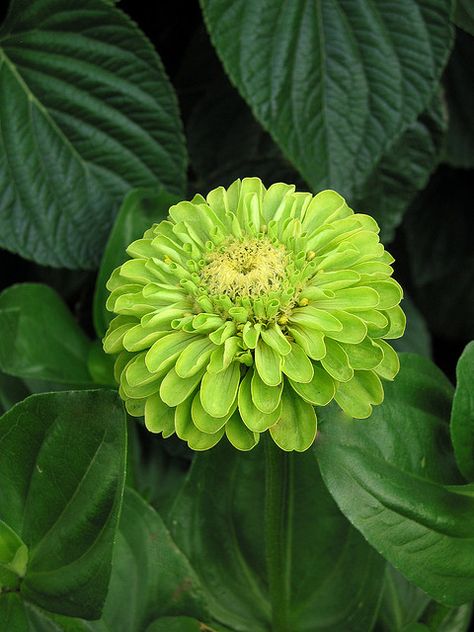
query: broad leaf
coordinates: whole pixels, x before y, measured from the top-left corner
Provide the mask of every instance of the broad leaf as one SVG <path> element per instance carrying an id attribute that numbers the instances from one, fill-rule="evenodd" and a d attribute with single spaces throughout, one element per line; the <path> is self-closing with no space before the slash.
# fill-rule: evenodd
<path id="1" fill-rule="evenodd" d="M 167 522 L 175 540 L 198 573 L 208 593 L 209 606 L 215 620 L 237 631 L 264 632 L 271 626 L 271 607 L 268 593 L 263 526 L 264 484 L 263 451 L 259 445 L 250 453 L 239 453 L 230 446 L 225 445 L 196 456 L 188 479 L 167 518 Z M 288 455 L 291 471 L 287 499 L 290 510 L 284 546 L 288 553 L 284 566 L 289 599 L 289 628 L 293 631 L 348 629 L 363 632 L 371 628 L 378 607 L 384 568 L 382 561 L 343 517 L 322 484 L 314 457 L 311 453 Z"/>
<path id="2" fill-rule="evenodd" d="M 355 186 L 362 185 L 375 167 L 386 149 L 428 106 L 433 96 L 451 46 L 452 30 L 449 19 L 452 3 L 448 0 L 400 0 L 395 11 L 390 3 L 362 3 L 349 0 L 311 2 L 296 0 L 292 3 L 238 0 L 230 3 L 226 0 L 200 0 L 211 38 L 230 77 L 252 109 L 256 117 L 270 133 L 313 190 L 332 187 L 349 197 Z"/>
<path id="3" fill-rule="evenodd" d="M 474 598 L 474 496 L 462 493 L 463 487 L 445 487 L 443 483 L 456 483 L 459 479 L 449 451 L 448 420 L 452 388 L 442 373 L 429 361 L 416 356 L 403 355 L 400 375 L 387 387 L 384 404 L 376 408 L 371 417 L 363 422 L 355 422 L 331 406 L 319 412 L 323 420 L 319 437 L 314 448 L 325 483 L 341 509 L 373 546 L 410 580 L 438 601 L 454 607 Z"/>
<path id="4" fill-rule="evenodd" d="M 0 369 L 10 375 L 28 379 L 40 379 L 60 384 L 85 385 L 93 383 L 87 366 L 91 343 L 76 322 L 58 294 L 46 285 L 34 284 L 22 284 L 9 287 L 0 294 Z"/>
<path id="5" fill-rule="evenodd" d="M 457 377 L 457 384 L 454 396 L 451 417 L 451 435 L 458 467 L 464 476 L 470 481 L 474 481 L 474 342 L 470 342 L 465 349 L 458 362 L 456 371 Z"/>
<path id="6" fill-rule="evenodd" d="M 135 240 L 140 238 L 147 229 L 151 227 L 153 223 L 161 221 L 166 217 L 169 207 L 177 201 L 176 196 L 170 195 L 164 189 L 160 188 L 155 190 L 139 189 L 131 191 L 126 195 L 109 237 L 101 262 L 96 283 L 93 308 L 94 325 L 99 338 L 103 337 L 113 316 L 105 307 L 105 303 L 109 294 L 105 286 L 113 270 L 120 265 L 127 259 L 126 248 Z"/>
<path id="7" fill-rule="evenodd" d="M 82 391 L 33 395 L 15 406 L 0 419 L 0 517 L 23 541 L 29 549 L 28 567 L 21 585 L 21 595 L 34 603 L 54 612 L 87 618 L 99 618 L 105 598 L 111 570 L 112 548 L 118 521 L 124 481 L 125 455 L 125 423 L 123 410 L 116 394 L 108 391 Z"/>
<path id="8" fill-rule="evenodd" d="M 12 407 L 16 403 L 20 401 L 30 394 L 30 392 L 26 386 L 21 380 L 0 372 L 0 414 L 2 414 Z M 1 314 L 0 316 L 0 324 L 1 322 Z"/>
<path id="9" fill-rule="evenodd" d="M 418 119 L 407 127 L 403 134 L 386 150 L 372 174 L 364 184 L 355 191 L 353 207 L 359 211 L 368 213 L 375 217 L 381 228 L 381 238 L 386 244 L 394 238 L 395 230 L 401 222 L 405 212 L 419 190 L 425 187 L 431 173 L 439 162 L 447 124 L 447 116 L 439 95 L 436 95 L 428 109 L 420 115 Z"/>
<path id="10" fill-rule="evenodd" d="M 0 32 L 0 117 L 9 123 L 3 127 L 0 139 L 0 245 L 43 264 L 91 269 L 98 264 L 107 235 L 121 199 L 130 188 L 155 186 L 158 182 L 172 192 L 181 193 L 184 187 L 186 161 L 184 144 L 175 96 L 159 59 L 150 44 L 129 18 L 118 9 L 100 0 L 84 0 L 78 3 L 73 0 L 11 0 L 9 12 Z"/>
<path id="11" fill-rule="evenodd" d="M 111 632 L 118 630 L 141 631 L 157 617 L 184 613 L 206 621 L 210 619 L 206 603 L 206 596 L 199 578 L 186 557 L 173 541 L 167 528 L 158 514 L 134 491 L 126 490 L 120 528 L 114 553 L 113 570 L 109 592 L 105 606 L 102 620 Z"/>
<path id="12" fill-rule="evenodd" d="M 377 630 L 383 630 L 383 632 L 398 632 L 405 629 L 408 626 L 417 622 L 426 608 L 430 600 L 429 596 L 410 582 L 391 565 L 387 564 L 384 590 L 379 613 Z"/>
<path id="13" fill-rule="evenodd" d="M 220 185 L 227 186 L 244 174 L 258 176 L 268 185 L 281 181 L 295 183 L 300 191 L 308 188 L 291 164 L 285 159 L 276 145 L 255 119 L 248 106 L 229 82 L 210 47 L 208 39 L 199 32 L 190 43 L 180 70 L 178 88 L 184 100 L 192 105 L 185 123 L 191 163 L 198 177 L 196 185 L 202 191 Z M 394 231 L 417 191 L 425 185 L 429 175 L 437 163 L 446 122 L 438 94 L 428 109 L 415 122 L 408 126 L 404 134 L 385 150 L 368 181 L 356 190 L 349 200 L 354 209 L 372 214 L 380 224 L 382 237 L 385 242 L 393 238 Z"/>
<path id="14" fill-rule="evenodd" d="M 24 605 L 19 594 L 14 592 L 12 593 L 0 593 L 0 630 L 4 630 L 10 632 L 33 632 L 29 626 L 27 616 Z"/>

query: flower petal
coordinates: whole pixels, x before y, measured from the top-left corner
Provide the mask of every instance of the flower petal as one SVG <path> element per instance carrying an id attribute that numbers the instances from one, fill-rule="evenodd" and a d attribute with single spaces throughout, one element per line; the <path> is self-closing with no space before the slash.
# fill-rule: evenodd
<path id="1" fill-rule="evenodd" d="M 157 433 L 162 433 L 164 438 L 171 436 L 175 431 L 174 417 L 175 413 L 174 409 L 167 406 L 162 400 L 159 394 L 154 395 L 154 396 L 147 398 L 145 406 L 145 425 L 150 432 Z"/>
<path id="2" fill-rule="evenodd" d="M 310 330 L 300 326 L 287 327 L 296 343 L 303 349 L 307 356 L 314 360 L 319 360 L 326 355 L 326 346 L 324 340 L 324 334 L 314 330 Z"/>
<path id="3" fill-rule="evenodd" d="M 333 398 L 335 393 L 335 384 L 333 379 L 326 371 L 319 367 L 313 365 L 314 374 L 312 380 L 307 383 L 302 383 L 296 382 L 290 379 L 289 382 L 294 391 L 306 401 L 314 405 L 323 406 L 327 405 Z"/>
<path id="4" fill-rule="evenodd" d="M 200 392 L 197 392 L 193 399 L 191 410 L 192 419 L 196 427 L 203 432 L 213 434 L 222 428 L 233 413 L 237 404 L 237 400 L 236 400 L 227 414 L 222 417 L 212 417 L 203 407 L 201 401 Z"/>
<path id="5" fill-rule="evenodd" d="M 248 371 L 240 385 L 238 396 L 238 406 L 241 417 L 246 426 L 251 430 L 257 432 L 262 432 L 266 430 L 278 420 L 281 408 L 279 402 L 276 408 L 270 413 L 263 413 L 256 407 L 253 400 L 251 387 L 252 377 L 252 371 Z"/>
<path id="6" fill-rule="evenodd" d="M 259 433 L 250 431 L 242 421 L 237 411 L 230 417 L 230 418 L 225 427 L 226 436 L 232 445 L 239 450 L 244 451 L 250 450 L 256 446 L 260 437 Z"/>
<path id="7" fill-rule="evenodd" d="M 400 368 L 400 361 L 397 353 L 390 345 L 383 340 L 377 340 L 377 345 L 383 350 L 383 359 L 379 365 L 373 370 L 384 379 L 393 380 L 398 373 Z"/>
<path id="8" fill-rule="evenodd" d="M 326 341 L 327 353 L 325 357 L 321 359 L 321 363 L 324 369 L 335 379 L 341 382 L 349 381 L 353 376 L 354 372 L 351 366 L 350 366 L 348 357 L 343 348 L 335 341 L 328 339 Z"/>
<path id="9" fill-rule="evenodd" d="M 285 375 L 297 382 L 303 382 L 305 383 L 310 382 L 313 377 L 313 366 L 310 360 L 302 348 L 298 344 L 291 343 L 291 352 L 283 358 L 282 370 Z"/>
<path id="10" fill-rule="evenodd" d="M 270 428 L 270 434 L 277 445 L 282 449 L 286 451 L 293 451 L 302 452 L 308 449 L 312 444 L 316 436 L 317 426 L 317 419 L 313 406 L 294 394 L 287 386 L 282 394 L 282 408 L 280 417 L 277 423 Z"/>
<path id="11" fill-rule="evenodd" d="M 339 406 L 348 414 L 355 418 L 360 419 L 366 418 L 370 416 L 372 411 L 372 404 L 380 404 L 383 400 L 383 389 L 379 377 L 372 371 L 356 371 L 353 378 L 349 381 L 339 385 L 335 395 L 335 399 Z"/>
<path id="12" fill-rule="evenodd" d="M 275 386 L 279 384 L 282 378 L 281 369 L 281 357 L 275 350 L 260 339 L 257 344 L 255 351 L 255 364 L 258 372 L 263 382 L 270 386 Z"/>
<path id="13" fill-rule="evenodd" d="M 199 372 L 201 368 L 207 364 L 210 356 L 217 347 L 206 337 L 201 337 L 189 343 L 179 356 L 176 362 L 175 368 L 177 375 L 182 378 L 188 378 Z"/>
<path id="14" fill-rule="evenodd" d="M 202 378 L 201 387 L 201 402 L 205 410 L 213 417 L 223 417 L 228 413 L 231 408 L 233 403 L 236 398 L 240 379 L 240 364 L 235 361 L 230 364 L 227 368 L 217 373 L 212 373 L 206 372 Z"/>
<path id="15" fill-rule="evenodd" d="M 175 407 L 188 398 L 195 389 L 201 380 L 204 370 L 203 368 L 191 376 L 183 378 L 177 374 L 175 368 L 172 368 L 166 375 L 162 381 L 159 392 L 162 399 L 168 406 Z"/>
<path id="16" fill-rule="evenodd" d="M 202 432 L 194 425 L 191 414 L 191 406 L 193 399 L 190 397 L 178 406 L 175 410 L 175 423 L 176 433 L 179 438 L 186 441 L 191 449 L 198 451 L 206 450 L 211 448 L 218 443 L 224 433 L 224 427 L 212 434 Z"/>

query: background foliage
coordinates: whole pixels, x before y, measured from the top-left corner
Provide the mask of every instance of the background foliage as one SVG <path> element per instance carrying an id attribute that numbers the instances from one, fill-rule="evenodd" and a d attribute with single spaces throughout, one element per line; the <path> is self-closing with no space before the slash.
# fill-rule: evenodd
<path id="1" fill-rule="evenodd" d="M 243 455 L 225 445 L 195 456 L 172 439 L 163 442 L 127 419 L 115 391 L 112 366 L 99 345 L 111 316 L 105 309 L 105 279 L 125 258 L 124 248 L 177 200 L 248 175 L 260 176 L 266 185 L 286 180 L 314 193 L 329 186 L 343 193 L 355 210 L 372 214 L 380 224 L 384 243 L 396 257 L 396 276 L 406 290 L 407 333 L 398 343 L 403 370 L 369 420 L 353 424 L 330 407 L 320 412 L 321 430 L 312 450 L 289 458 L 284 573 L 292 631 L 462 632 L 469 629 L 474 591 L 474 346 L 474 266 L 471 182 L 474 165 L 474 12 L 470 0 L 415 0 L 387 1 L 227 0 L 163 3 L 99 0 L 11 0 L 0 27 L 0 279 L 0 538 L 0 630 L 16 632 L 241 632 L 270 630 L 272 609 L 262 532 L 264 491 L 261 448 Z"/>

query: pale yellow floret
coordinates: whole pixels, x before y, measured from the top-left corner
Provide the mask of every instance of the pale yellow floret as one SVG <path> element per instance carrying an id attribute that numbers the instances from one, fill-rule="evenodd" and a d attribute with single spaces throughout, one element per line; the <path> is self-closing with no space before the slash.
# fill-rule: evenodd
<path id="1" fill-rule="evenodd" d="M 254 298 L 272 291 L 280 291 L 282 287 L 282 282 L 285 278 L 288 257 L 283 247 L 277 247 L 267 238 L 249 238 L 242 240 L 234 238 L 227 240 L 218 251 L 210 253 L 206 259 L 207 263 L 202 269 L 200 275 L 210 294 L 220 295 L 225 294 L 232 298 L 241 297 L 247 297 Z"/>

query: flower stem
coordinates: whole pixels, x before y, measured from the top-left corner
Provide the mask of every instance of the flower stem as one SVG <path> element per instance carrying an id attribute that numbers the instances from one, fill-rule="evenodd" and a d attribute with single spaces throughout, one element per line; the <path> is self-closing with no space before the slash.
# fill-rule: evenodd
<path id="1" fill-rule="evenodd" d="M 272 616 L 272 632 L 289 632 L 288 612 L 289 600 L 289 563 L 287 542 L 289 537 L 288 528 L 288 517 L 291 510 L 289 493 L 291 473 L 290 455 L 277 447 L 270 436 L 265 436 L 265 522 L 264 527 L 267 570 Z"/>

